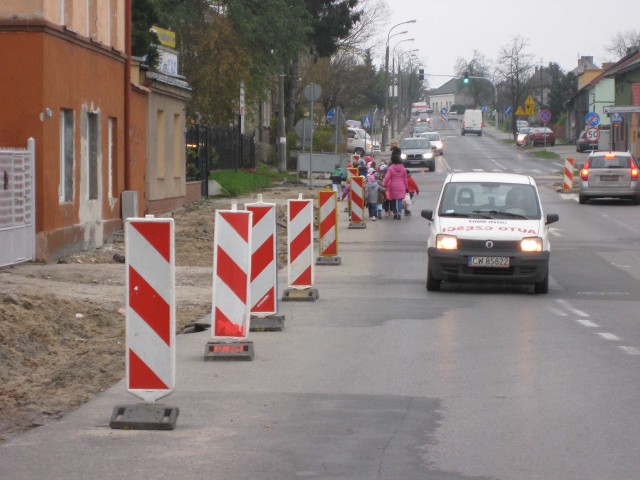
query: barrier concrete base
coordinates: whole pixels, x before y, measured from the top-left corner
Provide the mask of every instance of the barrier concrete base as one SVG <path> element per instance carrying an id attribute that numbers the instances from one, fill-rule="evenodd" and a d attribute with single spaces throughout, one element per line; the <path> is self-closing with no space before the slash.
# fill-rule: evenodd
<path id="1" fill-rule="evenodd" d="M 113 411 L 110 422 L 111 429 L 136 430 L 174 430 L 180 410 L 176 407 L 170 407 L 160 404 L 135 404 L 133 405 L 126 405 L 116 406 Z"/>
<path id="2" fill-rule="evenodd" d="M 350 222 L 348 228 L 351 229 L 366 229 L 366 223 L 364 222 Z"/>
<path id="3" fill-rule="evenodd" d="M 341 265 L 341 257 L 337 256 L 333 256 L 335 257 L 317 257 L 316 261 L 316 265 L 330 265 L 334 266 L 337 265 Z"/>
<path id="4" fill-rule="evenodd" d="M 206 344 L 204 360 L 252 360 L 254 356 L 254 346 L 252 341 L 238 340 L 240 341 L 211 341 Z"/>
<path id="5" fill-rule="evenodd" d="M 310 288 L 302 290 L 290 288 L 285 290 L 283 294 L 282 301 L 314 301 L 318 299 L 319 295 L 318 290 L 314 288 Z"/>
<path id="6" fill-rule="evenodd" d="M 252 315 L 250 321 L 250 332 L 271 331 L 282 331 L 284 327 L 284 322 L 285 318 L 284 315 L 279 315 L 275 314 L 262 317 Z"/>

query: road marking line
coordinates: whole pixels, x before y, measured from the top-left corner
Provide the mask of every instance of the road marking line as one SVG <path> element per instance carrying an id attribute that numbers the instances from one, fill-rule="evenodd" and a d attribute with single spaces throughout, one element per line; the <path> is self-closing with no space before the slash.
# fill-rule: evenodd
<path id="1" fill-rule="evenodd" d="M 557 302 L 561 304 L 567 309 L 571 312 L 581 317 L 589 317 L 590 315 L 582 311 L 577 309 L 574 307 L 568 302 L 564 300 L 557 300 Z"/>
<path id="2" fill-rule="evenodd" d="M 608 340 L 615 341 L 619 341 L 620 339 L 619 337 L 611 333 L 599 332 L 598 331 L 598 335 L 599 335 L 605 339 Z"/>
<path id="3" fill-rule="evenodd" d="M 626 353 L 630 355 L 640 355 L 640 349 L 636 348 L 637 347 L 625 346 L 617 346 Z"/>
<path id="4" fill-rule="evenodd" d="M 595 323 L 589 320 L 575 320 L 579 323 L 586 327 L 597 327 L 599 326 Z"/>
<path id="5" fill-rule="evenodd" d="M 558 309 L 554 308 L 555 307 L 548 306 L 547 308 L 554 314 L 558 316 L 562 316 L 566 318 L 567 314 Z"/>

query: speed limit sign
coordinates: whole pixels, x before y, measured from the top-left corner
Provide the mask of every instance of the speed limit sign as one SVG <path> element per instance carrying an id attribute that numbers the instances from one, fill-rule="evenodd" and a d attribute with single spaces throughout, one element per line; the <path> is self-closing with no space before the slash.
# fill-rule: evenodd
<path id="1" fill-rule="evenodd" d="M 586 136 L 588 140 L 594 141 L 598 140 L 600 136 L 600 132 L 599 129 L 595 128 L 590 128 L 586 130 Z"/>

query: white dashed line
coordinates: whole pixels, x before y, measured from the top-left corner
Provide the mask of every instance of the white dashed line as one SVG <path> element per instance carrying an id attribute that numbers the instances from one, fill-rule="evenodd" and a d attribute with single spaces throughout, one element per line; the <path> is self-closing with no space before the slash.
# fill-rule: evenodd
<path id="1" fill-rule="evenodd" d="M 557 316 L 561 316 L 566 317 L 567 315 L 567 314 L 558 309 L 557 309 L 554 307 L 548 306 L 547 309 Z"/>
<path id="2" fill-rule="evenodd" d="M 607 340 L 614 341 L 619 341 L 620 339 L 619 337 L 611 333 L 599 332 L 598 331 L 598 335 L 599 335 L 605 339 Z"/>
<path id="3" fill-rule="evenodd" d="M 590 315 L 582 311 L 577 309 L 574 307 L 568 302 L 564 300 L 556 300 L 568 310 L 576 315 L 577 315 L 581 317 L 589 317 Z"/>
<path id="4" fill-rule="evenodd" d="M 640 349 L 636 348 L 637 347 L 625 346 L 621 346 L 617 347 L 619 348 L 629 355 L 640 355 Z"/>
<path id="5" fill-rule="evenodd" d="M 597 324 L 589 320 L 576 320 L 577 322 L 586 327 L 595 328 L 599 327 L 598 326 Z"/>

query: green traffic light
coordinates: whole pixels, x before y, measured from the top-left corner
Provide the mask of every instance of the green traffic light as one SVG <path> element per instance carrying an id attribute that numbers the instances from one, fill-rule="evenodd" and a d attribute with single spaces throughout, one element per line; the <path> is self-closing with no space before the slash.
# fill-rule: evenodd
<path id="1" fill-rule="evenodd" d="M 469 83 L 469 77 L 468 73 L 465 72 L 463 82 L 465 85 Z"/>

